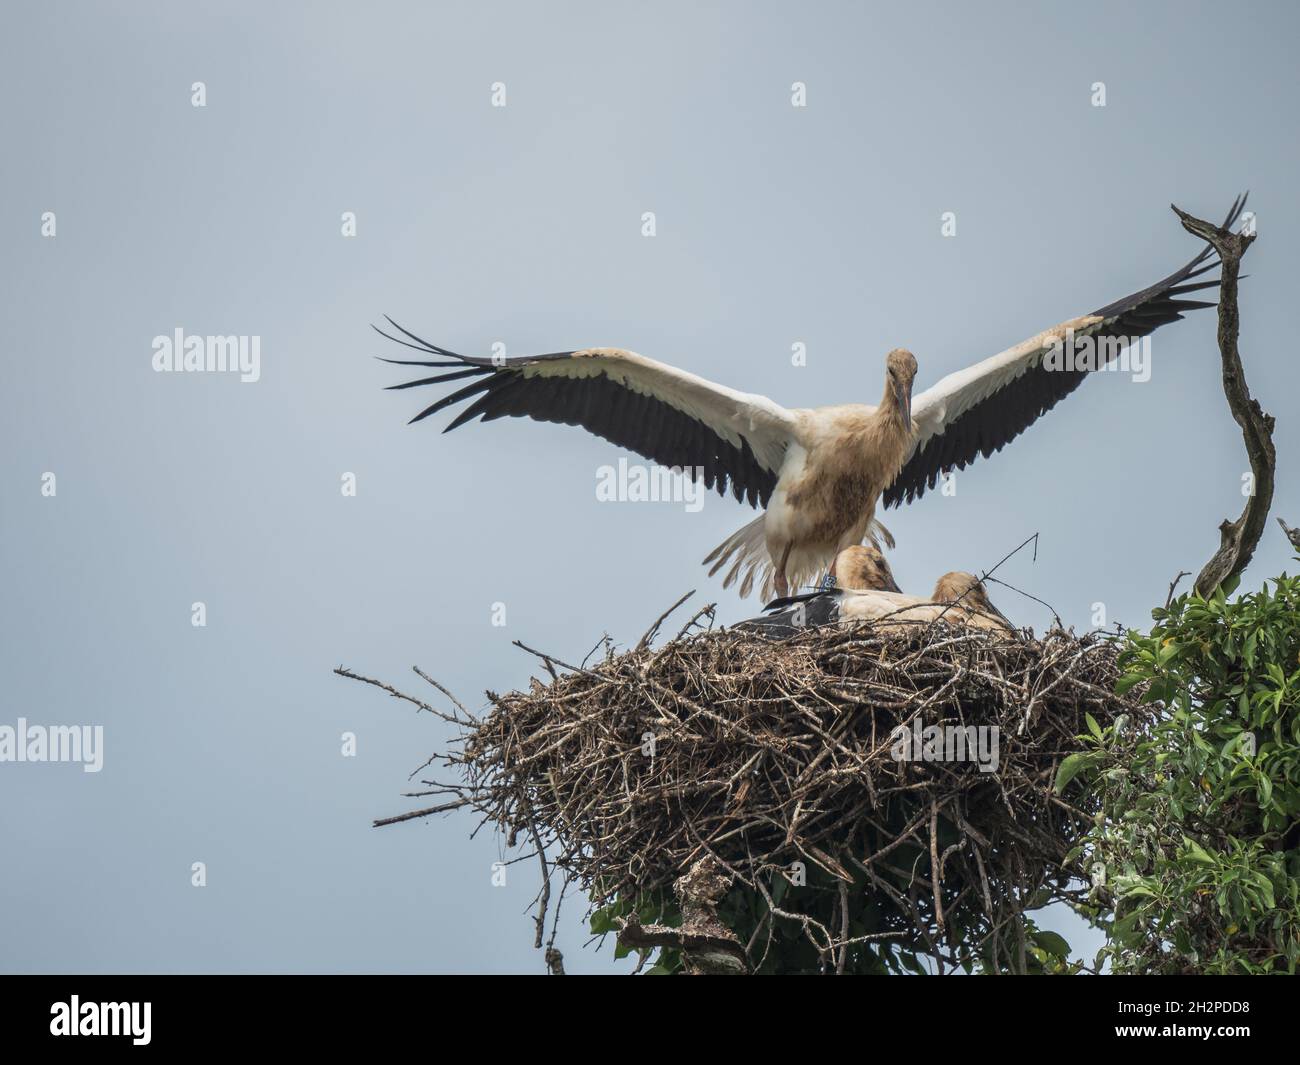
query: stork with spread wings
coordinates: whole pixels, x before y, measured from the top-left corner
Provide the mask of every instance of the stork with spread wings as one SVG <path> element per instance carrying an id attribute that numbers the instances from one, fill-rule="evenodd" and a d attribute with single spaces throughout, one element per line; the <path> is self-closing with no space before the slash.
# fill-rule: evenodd
<path id="1" fill-rule="evenodd" d="M 1191 293 L 1216 288 L 1219 280 L 1195 280 L 1218 265 L 1207 246 L 1187 264 L 1152 286 L 1045 331 L 952 375 L 913 397 L 917 360 L 901 347 L 887 354 L 881 402 L 788 410 L 764 396 L 735 390 L 620 348 L 594 348 L 499 360 L 461 355 L 426 341 L 388 319 L 400 336 L 379 332 L 427 358 L 384 361 L 448 371 L 390 387 L 401 389 L 470 381 L 421 410 L 412 422 L 466 402 L 444 432 L 480 417 L 484 422 L 510 415 L 575 425 L 662 465 L 700 473 L 706 486 L 765 510 L 706 557 L 713 573 L 730 563 L 724 586 L 739 582 L 744 597 L 760 577 L 764 595 L 785 594 L 819 574 L 847 546 L 890 537 L 874 517 L 879 501 L 890 507 L 918 498 L 945 473 L 1000 450 L 1117 354 L 1120 347 L 1213 302 L 1185 298 Z M 1083 342 L 1107 352 L 1103 358 L 1055 365 L 1049 354 Z M 1234 224 L 1245 204 L 1244 196 L 1233 202 L 1224 227 Z"/>

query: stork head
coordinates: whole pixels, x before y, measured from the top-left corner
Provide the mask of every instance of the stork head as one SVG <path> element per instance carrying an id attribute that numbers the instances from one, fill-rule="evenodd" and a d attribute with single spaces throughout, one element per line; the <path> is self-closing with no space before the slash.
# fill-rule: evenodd
<path id="1" fill-rule="evenodd" d="M 910 434 L 912 426 L 911 407 L 913 382 L 918 368 L 916 359 L 909 350 L 898 348 L 889 352 L 886 360 L 887 386 L 891 392 L 904 428 Z"/>
<path id="2" fill-rule="evenodd" d="M 1010 630 L 1015 628 L 990 601 L 984 582 L 974 574 L 967 572 L 955 571 L 944 574 L 936 583 L 932 599 L 934 603 L 945 604 L 959 602 L 961 606 L 1001 620 Z"/>
<path id="3" fill-rule="evenodd" d="M 881 591 L 900 592 L 890 568 L 882 553 L 873 546 L 850 546 L 836 555 L 835 566 L 838 586 L 847 590 L 865 591 L 876 590 Z"/>

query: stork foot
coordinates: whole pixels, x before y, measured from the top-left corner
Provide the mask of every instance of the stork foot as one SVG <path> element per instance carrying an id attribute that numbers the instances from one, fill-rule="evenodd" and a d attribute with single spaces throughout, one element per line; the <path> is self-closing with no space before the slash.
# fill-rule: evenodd
<path id="1" fill-rule="evenodd" d="M 789 597 L 789 588 L 785 573 L 785 568 L 789 559 L 793 545 L 793 540 L 786 545 L 775 573 L 775 586 L 778 596 L 782 598 Z"/>

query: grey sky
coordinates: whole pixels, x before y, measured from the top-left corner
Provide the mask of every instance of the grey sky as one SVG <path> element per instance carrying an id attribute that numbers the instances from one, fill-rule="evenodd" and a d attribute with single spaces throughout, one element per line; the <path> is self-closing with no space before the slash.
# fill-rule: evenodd
<path id="1" fill-rule="evenodd" d="M 513 867 L 506 889 L 489 885 L 502 844 L 461 817 L 374 831 L 369 819 L 406 810 L 406 775 L 447 738 L 439 724 L 329 672 L 339 663 L 413 687 L 417 663 L 477 708 L 484 692 L 526 684 L 534 663 L 511 640 L 580 658 L 604 631 L 627 643 L 684 590 L 717 599 L 728 623 L 755 610 L 704 577 L 698 560 L 752 513 L 712 495 L 703 509 L 596 502 L 596 471 L 620 453 L 575 429 L 510 421 L 438 435 L 446 419 L 404 426 L 428 396 L 380 390 L 405 377 L 369 356 L 396 353 L 368 329 L 384 313 L 453 350 L 520 354 L 602 344 L 625 346 L 792 406 L 879 398 L 883 353 L 900 344 L 917 353 L 921 389 L 952 370 L 1159 279 L 1197 251 L 1166 205 L 1216 217 L 1248 186 L 1261 237 L 1249 255 L 1242 343 L 1252 390 L 1278 419 L 1278 513 L 1300 522 L 1300 497 L 1292 474 L 1300 412 L 1290 320 L 1298 238 L 1294 4 L 991 5 L 503 3 L 484 4 L 11 4 L 0 46 L 0 332 L 6 365 L 0 424 L 5 591 L 0 603 L 1 720 L 104 725 L 104 769 L 0 763 L 0 899 L 7 915 L 0 967 L 13 971 L 540 971 L 525 909 L 535 887 L 532 867 Z M 926 588 L 942 570 L 987 567 L 1034 531 L 1041 534 L 1037 564 L 1022 553 L 1001 572 L 1083 629 L 1101 602 L 1109 620 L 1142 625 L 1178 569 L 1197 569 L 1217 543 L 1216 523 L 1240 512 L 1244 449 L 1221 396 L 1212 311 L 1157 332 L 1150 382 L 1099 374 L 1004 452 L 962 474 L 957 492 L 883 515 L 900 543 L 890 560 L 904 589 Z M 153 372 L 151 341 L 175 330 L 261 336 L 261 379 Z M 612 971 L 612 953 L 584 949 L 578 901 L 560 938 L 571 971 Z M 1246 579 L 1253 586 L 1290 564 L 1283 537 L 1271 528 Z M 1002 589 L 996 600 L 1014 620 L 1042 628 L 1047 611 Z M 1089 957 L 1098 940 L 1068 920 L 1058 925 Z M 807 82 L 808 107 L 790 107 L 793 81 Z M 341 733 L 358 734 L 358 757 L 340 756 Z M 940 237 L 942 212 L 957 212 L 957 237 Z M 358 236 L 339 235 L 343 211 L 357 212 Z M 190 886 L 192 862 L 207 863 L 208 887 Z M 192 82 L 206 82 L 207 107 L 191 107 Z M 495 81 L 506 83 L 508 107 L 489 106 Z M 190 625 L 192 602 L 207 604 L 207 627 Z M 357 474 L 357 498 L 340 495 L 343 472 Z M 639 235 L 644 211 L 656 212 L 658 235 Z M 57 214 L 57 237 L 40 235 L 45 211 Z M 41 496 L 44 472 L 57 474 L 57 497 Z M 1107 106 L 1091 106 L 1092 83 L 1105 82 Z M 807 344 L 807 366 L 791 366 L 793 343 Z"/>

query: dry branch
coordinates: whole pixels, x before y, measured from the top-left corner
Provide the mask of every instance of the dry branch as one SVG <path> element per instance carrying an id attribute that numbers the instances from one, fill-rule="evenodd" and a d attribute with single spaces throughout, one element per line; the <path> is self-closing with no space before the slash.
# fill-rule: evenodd
<path id="1" fill-rule="evenodd" d="M 705 857 L 696 862 L 673 886 L 680 904 L 683 918 L 680 928 L 657 925 L 642 926 L 635 914 L 621 922 L 620 941 L 634 948 L 666 947 L 683 951 L 685 973 L 689 975 L 742 975 L 751 971 L 748 956 L 737 936 L 721 922 L 716 911 L 734 881 L 712 857 Z"/>
<path id="2" fill-rule="evenodd" d="M 1290 527 L 1287 524 L 1280 516 L 1277 520 L 1292 547 L 1300 552 L 1300 528 Z"/>
<path id="3" fill-rule="evenodd" d="M 1241 429 L 1253 477 L 1253 490 L 1239 519 L 1225 519 L 1220 525 L 1221 545 L 1199 573 L 1194 587 L 1200 596 L 1209 597 L 1224 581 L 1241 573 L 1247 566 L 1262 534 L 1273 497 L 1276 455 L 1272 439 L 1274 421 L 1250 395 L 1238 347 L 1239 328 L 1238 287 L 1240 259 L 1255 238 L 1254 233 L 1235 233 L 1190 215 L 1171 205 L 1187 231 L 1213 245 L 1221 261 L 1217 337 L 1221 355 L 1223 389 L 1233 416 Z"/>

